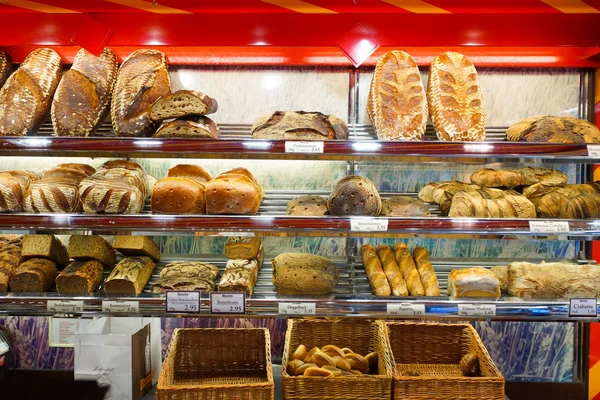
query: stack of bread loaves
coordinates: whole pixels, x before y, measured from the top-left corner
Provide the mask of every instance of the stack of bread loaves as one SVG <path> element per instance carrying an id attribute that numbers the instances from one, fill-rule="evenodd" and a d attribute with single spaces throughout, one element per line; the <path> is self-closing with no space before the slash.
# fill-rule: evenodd
<path id="1" fill-rule="evenodd" d="M 9 285 L 9 278 L 17 268 L 21 262 L 21 237 L 17 235 L 0 235 L 0 292 L 7 292 Z"/>
<path id="2" fill-rule="evenodd" d="M 226 267 L 218 288 L 219 291 L 244 291 L 248 296 L 252 295 L 258 278 L 258 274 L 262 266 L 264 258 L 264 248 L 259 238 L 255 237 L 245 237 L 229 237 L 225 245 L 224 252 L 228 259 Z"/>
<path id="3" fill-rule="evenodd" d="M 113 248 L 121 253 L 125 256 L 116 266 L 108 276 L 104 285 L 104 290 L 107 295 L 136 295 L 141 293 L 150 278 L 155 266 L 155 262 L 160 260 L 160 252 L 156 243 L 146 236 L 115 236 L 113 243 Z"/>

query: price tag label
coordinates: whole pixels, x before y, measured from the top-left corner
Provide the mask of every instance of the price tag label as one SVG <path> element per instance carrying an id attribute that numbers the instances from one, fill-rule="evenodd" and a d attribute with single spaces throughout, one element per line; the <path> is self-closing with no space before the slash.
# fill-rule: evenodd
<path id="1" fill-rule="evenodd" d="M 590 157 L 595 158 L 599 158 L 600 160 L 600 145 L 587 145 L 588 155 Z"/>
<path id="2" fill-rule="evenodd" d="M 351 231 L 361 232 L 370 231 L 388 231 L 388 219 L 376 218 L 351 218 Z"/>
<path id="3" fill-rule="evenodd" d="M 566 233 L 570 232 L 570 226 L 568 221 L 529 221 L 530 228 L 530 232 L 535 233 Z"/>
<path id="4" fill-rule="evenodd" d="M 246 304 L 246 292 L 210 292 L 210 298 L 211 314 L 245 314 Z"/>
<path id="5" fill-rule="evenodd" d="M 324 142 L 322 141 L 308 142 L 310 141 L 285 141 L 285 153 L 324 153 Z"/>
<path id="6" fill-rule="evenodd" d="M 496 315 L 496 305 L 492 304 L 458 304 L 458 316 L 479 316 L 488 317 Z"/>
<path id="7" fill-rule="evenodd" d="M 47 300 L 47 312 L 64 313 L 79 313 L 83 312 L 84 307 L 83 306 L 83 301 L 69 300 Z"/>
<path id="8" fill-rule="evenodd" d="M 254 237 L 256 233 L 252 232 L 220 232 L 216 235 L 218 236 L 227 237 Z"/>
<path id="9" fill-rule="evenodd" d="M 191 313 L 200 313 L 200 291 L 166 291 L 166 312 Z"/>
<path id="10" fill-rule="evenodd" d="M 569 304 L 569 317 L 597 317 L 597 298 L 581 298 L 577 299 L 575 298 L 571 298 Z"/>
<path id="11" fill-rule="evenodd" d="M 279 303 L 278 307 L 278 311 L 280 315 L 316 315 L 316 303 L 300 302 L 292 302 L 290 303 Z"/>
<path id="12" fill-rule="evenodd" d="M 387 314 L 390 315 L 402 316 L 406 316 L 425 315 L 425 304 L 401 303 L 387 303 Z"/>
<path id="13" fill-rule="evenodd" d="M 102 311 L 106 313 L 139 313 L 139 301 L 133 301 L 111 300 L 102 301 Z"/>

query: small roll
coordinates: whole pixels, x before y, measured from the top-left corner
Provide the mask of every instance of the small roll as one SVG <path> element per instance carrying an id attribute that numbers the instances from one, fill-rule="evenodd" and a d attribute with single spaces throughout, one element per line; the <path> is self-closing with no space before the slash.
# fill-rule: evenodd
<path id="1" fill-rule="evenodd" d="M 327 369 L 311 367 L 305 370 L 303 375 L 305 376 L 326 377 L 334 377 L 333 373 Z"/>
<path id="2" fill-rule="evenodd" d="M 369 362 L 362 355 L 355 353 L 349 353 L 351 354 L 346 354 L 345 358 L 350 364 L 353 370 L 357 370 L 364 374 L 368 373 L 369 371 Z"/>
<path id="3" fill-rule="evenodd" d="M 306 347 L 303 345 L 299 345 L 295 352 L 292 354 L 291 359 L 294 360 L 300 360 L 304 361 L 306 358 L 308 353 Z"/>
<path id="4" fill-rule="evenodd" d="M 352 369 L 352 367 L 349 362 L 349 361 L 344 358 L 340 356 L 334 356 L 332 358 L 335 363 L 336 367 L 342 370 L 348 371 Z"/>
<path id="5" fill-rule="evenodd" d="M 305 371 L 309 368 L 318 368 L 316 364 L 310 363 L 304 363 L 304 364 L 296 368 L 295 373 L 295 375 L 303 375 Z"/>
<path id="6" fill-rule="evenodd" d="M 322 346 L 321 351 L 333 358 L 334 356 L 344 357 L 345 353 L 338 347 L 334 345 L 327 345 L 323 347 Z"/>
<path id="7" fill-rule="evenodd" d="M 342 370 L 337 368 L 333 366 L 323 366 L 322 368 L 332 373 L 334 377 L 342 376 Z"/>
<path id="8" fill-rule="evenodd" d="M 369 364 L 370 371 L 373 372 L 378 370 L 378 356 L 377 352 L 371 352 L 365 356 L 365 358 Z"/>
<path id="9" fill-rule="evenodd" d="M 287 370 L 288 374 L 292 375 L 296 375 L 296 371 L 298 367 L 302 366 L 304 363 L 300 360 L 296 360 L 298 359 L 288 362 Z"/>

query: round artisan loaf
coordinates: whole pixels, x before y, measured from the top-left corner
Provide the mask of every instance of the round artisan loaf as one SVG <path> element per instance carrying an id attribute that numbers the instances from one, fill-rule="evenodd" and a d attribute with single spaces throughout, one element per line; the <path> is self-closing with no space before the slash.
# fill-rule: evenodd
<path id="1" fill-rule="evenodd" d="M 205 191 L 205 185 L 191 179 L 181 177 L 168 177 L 158 181 L 154 186 L 151 199 L 151 208 L 153 213 L 164 214 L 204 214 L 206 210 Z"/>
<path id="2" fill-rule="evenodd" d="M 373 182 L 365 177 L 359 176 L 347 176 L 338 181 L 328 200 L 328 209 L 330 214 L 336 216 L 353 215 L 378 216 L 381 212 L 382 204 L 380 196 Z"/>
<path id="3" fill-rule="evenodd" d="M 322 216 L 328 214 L 327 204 L 327 200 L 320 196 L 304 195 L 293 198 L 288 204 L 286 211 L 288 215 L 299 216 Z"/>
<path id="4" fill-rule="evenodd" d="M 600 143 L 600 130 L 593 124 L 585 120 L 569 117 L 539 116 L 525 119 L 520 121 L 508 128 L 506 132 L 508 141 L 542 142 L 557 143 Z"/>
<path id="5" fill-rule="evenodd" d="M 430 216 L 430 211 L 423 201 L 409 196 L 394 196 L 383 201 L 381 215 L 393 217 L 407 217 Z"/>
<path id="6" fill-rule="evenodd" d="M 337 268 L 331 260 L 317 255 L 298 253 L 282 253 L 272 260 L 273 275 L 272 280 L 278 294 L 299 295 L 322 295 L 328 293 L 335 288 L 339 279 L 339 274 Z"/>

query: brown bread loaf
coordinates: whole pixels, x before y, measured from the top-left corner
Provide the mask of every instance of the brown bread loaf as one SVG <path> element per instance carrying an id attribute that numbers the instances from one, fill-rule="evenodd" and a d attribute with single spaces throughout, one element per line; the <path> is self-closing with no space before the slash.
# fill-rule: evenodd
<path id="1" fill-rule="evenodd" d="M 150 257 L 141 256 L 137 257 L 127 257 L 122 259 L 111 272 L 107 278 L 104 287 L 106 295 L 136 295 L 142 292 L 152 273 L 155 265 L 153 261 Z"/>
<path id="2" fill-rule="evenodd" d="M 377 247 L 377 254 L 380 259 L 391 289 L 391 293 L 395 296 L 408 296 L 408 289 L 392 251 L 388 245 L 381 245 Z"/>
<path id="3" fill-rule="evenodd" d="M 410 55 L 402 51 L 395 50 L 384 54 L 378 60 L 371 83 L 368 108 L 370 112 L 370 117 L 379 139 L 388 140 L 421 140 L 425 132 L 428 115 L 428 107 L 423 84 L 420 76 L 418 67 Z"/>
<path id="4" fill-rule="evenodd" d="M 33 258 L 43 258 L 51 260 L 56 263 L 59 267 L 63 267 L 69 264 L 69 257 L 67 249 L 58 238 L 53 235 L 31 234 L 25 234 L 22 239 L 22 247 L 21 254 L 24 260 L 27 260 Z"/>
<path id="5" fill-rule="evenodd" d="M 9 279 L 9 287 L 11 292 L 45 292 L 53 285 L 58 273 L 56 263 L 48 259 L 36 258 L 32 258 L 22 263 L 12 274 Z"/>
<path id="6" fill-rule="evenodd" d="M 151 207 L 152 213 L 161 214 L 206 214 L 205 184 L 187 178 L 171 177 L 160 179 L 154 186 L 151 199 Z"/>
<path id="7" fill-rule="evenodd" d="M 448 186 L 452 186 L 457 185 L 462 188 L 468 186 L 468 183 L 461 182 L 457 181 L 444 181 L 442 182 L 432 182 L 421 188 L 418 194 L 418 198 L 423 201 L 427 203 L 435 203 L 433 196 L 434 191 L 438 188 Z"/>
<path id="8" fill-rule="evenodd" d="M 109 243 L 100 236 L 94 235 L 72 235 L 69 240 L 68 249 L 68 253 L 70 258 L 78 261 L 95 260 L 101 263 L 106 268 L 113 268 L 116 264 L 116 256 L 115 251 Z"/>
<path id="9" fill-rule="evenodd" d="M 57 88 L 52 104 L 51 114 L 53 127 L 56 134 L 60 136 L 88 136 L 96 131 L 102 124 L 108 111 L 118 68 L 117 56 L 108 48 L 104 48 L 100 56 L 96 56 L 81 48 L 76 55 L 72 67 L 63 76 Z"/>
<path id="10" fill-rule="evenodd" d="M 425 296 L 440 296 L 440 290 L 437 276 L 429 259 L 429 253 L 424 247 L 419 246 L 414 248 L 413 253 L 413 257 L 423 285 Z"/>
<path id="11" fill-rule="evenodd" d="M 448 216 L 453 217 L 497 218 L 536 218 L 536 207 L 524 196 L 507 195 L 499 199 L 487 199 L 483 198 L 479 195 L 466 192 L 460 192 L 453 197 L 452 204 Z"/>
<path id="12" fill-rule="evenodd" d="M 303 195 L 294 198 L 287 204 L 286 211 L 287 215 L 298 216 L 323 216 L 328 214 L 327 204 L 327 200 L 321 196 L 307 195 Z"/>
<path id="13" fill-rule="evenodd" d="M 595 219 L 600 218 L 600 193 L 589 193 L 579 194 L 568 189 L 559 189 L 542 197 L 538 202 L 536 207 L 537 217 L 542 218 L 582 219 Z"/>
<path id="14" fill-rule="evenodd" d="M 486 117 L 482 90 L 480 86 L 477 72 L 474 66 L 464 55 L 453 52 L 446 52 L 434 58 L 430 66 L 427 93 L 430 115 L 439 140 L 446 141 L 485 141 L 485 125 Z"/>
<path id="15" fill-rule="evenodd" d="M 12 64 L 12 60 L 10 56 L 4 52 L 0 52 L 0 88 L 1 88 L 9 77 L 12 72 L 13 67 Z"/>
<path id="16" fill-rule="evenodd" d="M 259 251 L 262 245 L 260 238 L 253 236 L 232 236 L 228 237 L 224 247 L 224 253 L 228 259 L 255 259 L 259 256 Z"/>
<path id="17" fill-rule="evenodd" d="M 93 294 L 98 288 L 103 279 L 104 267 L 99 261 L 93 260 L 86 261 L 75 261 L 71 263 L 60 273 L 56 279 L 56 283 L 57 291 L 61 294 Z"/>
<path id="18" fill-rule="evenodd" d="M 423 201 L 409 196 L 393 196 L 383 201 L 381 213 L 382 216 L 399 217 L 409 217 L 430 216 L 430 211 Z"/>
<path id="19" fill-rule="evenodd" d="M 95 173 L 97 171 L 91 166 L 86 164 L 68 163 L 63 163 L 65 164 L 60 164 L 48 170 L 45 170 L 43 173 L 42 179 L 53 178 L 57 178 L 73 180 L 79 182 Z"/>
<path id="20" fill-rule="evenodd" d="M 175 277 L 161 278 L 155 282 L 152 287 L 152 293 L 163 293 L 169 290 L 192 291 L 196 291 L 209 292 L 215 289 L 215 282 L 203 278 L 180 276 L 173 276 Z"/>
<path id="21" fill-rule="evenodd" d="M 376 187 L 372 181 L 367 178 L 360 176 L 346 176 L 338 181 L 335 186 L 328 199 L 328 209 L 330 214 L 336 216 L 354 215 L 363 216 L 377 216 L 381 213 L 382 203 Z"/>
<path id="22" fill-rule="evenodd" d="M 147 256 L 151 258 L 155 261 L 160 261 L 160 252 L 157 245 L 150 237 L 144 236 L 138 236 L 118 235 L 114 237 L 113 244 L 113 248 L 126 256 Z"/>
<path id="23" fill-rule="evenodd" d="M 166 265 L 160 270 L 160 278 L 173 278 L 177 277 L 200 278 L 214 282 L 219 275 L 219 268 L 209 263 L 198 261 L 179 261 L 177 262 L 173 262 Z"/>
<path id="24" fill-rule="evenodd" d="M 186 178 L 194 180 L 200 183 L 206 183 L 212 179 L 211 174 L 207 170 L 202 167 L 197 165 L 185 164 L 179 164 L 168 169 L 168 177 L 173 177 Z"/>
<path id="25" fill-rule="evenodd" d="M 9 285 L 9 279 L 12 274 L 21 263 L 21 237 L 17 235 L 4 235 L 0 237 L 0 292 L 7 292 Z"/>
<path id="26" fill-rule="evenodd" d="M 567 190 L 573 193 L 573 197 L 582 194 L 600 194 L 600 181 L 598 182 L 590 182 L 582 184 L 548 185 L 541 183 L 526 187 L 523 190 L 523 195 L 526 197 L 537 207 L 540 200 L 546 195 L 559 189 Z"/>
<path id="27" fill-rule="evenodd" d="M 150 115 L 151 119 L 155 121 L 194 115 L 200 116 L 215 113 L 218 109 L 218 104 L 215 99 L 203 93 L 193 90 L 179 90 L 168 95 L 162 97 L 155 101 L 151 108 Z"/>
<path id="28" fill-rule="evenodd" d="M 374 247 L 370 244 L 366 244 L 361 247 L 361 253 L 364 267 L 372 289 L 374 294 L 377 296 L 391 296 L 391 289 L 385 273 L 384 273 L 382 264 L 377 255 Z"/>
<path id="29" fill-rule="evenodd" d="M 218 288 L 219 291 L 244 291 L 250 297 L 253 293 L 255 284 L 257 280 L 259 268 L 256 260 L 243 260 L 228 260 L 225 271 L 220 281 Z"/>
<path id="30" fill-rule="evenodd" d="M 339 277 L 339 273 L 337 268 L 332 261 L 324 257 L 310 254 L 296 253 L 284 253 L 279 255 L 272 260 L 273 273 L 272 280 L 274 286 L 279 294 L 290 295 L 323 295 L 332 291 L 338 283 Z"/>
<path id="31" fill-rule="evenodd" d="M 250 172 L 243 168 L 235 168 L 235 169 L 222 173 L 207 183 L 206 190 L 206 198 L 207 214 L 212 215 L 220 214 L 239 215 L 253 215 L 257 213 L 264 196 L 263 189 Z"/>
<path id="32" fill-rule="evenodd" d="M 498 298 L 501 294 L 500 282 L 494 273 L 488 269 L 480 267 L 474 267 L 472 268 L 465 268 L 452 270 L 448 277 L 448 295 L 452 297 L 487 297 Z"/>
<path id="33" fill-rule="evenodd" d="M 45 119 L 50 110 L 52 98 L 59 82 L 62 71 L 62 62 L 60 57 L 54 50 L 47 48 L 39 48 L 30 53 L 16 71 L 6 81 L 0 90 L 0 136 L 21 136 L 37 131 Z"/>
<path id="34" fill-rule="evenodd" d="M 557 170 L 542 168 L 535 168 L 527 167 L 515 170 L 506 170 L 484 169 L 478 171 L 472 174 L 471 181 L 474 184 L 485 187 L 503 187 L 526 186 L 542 183 L 549 185 L 567 184 L 568 177 L 564 172 Z"/>
<path id="35" fill-rule="evenodd" d="M 468 185 L 462 188 L 454 186 L 435 189 L 433 195 L 435 202 L 439 204 L 442 215 L 447 215 L 449 214 L 454 196 L 459 193 L 466 193 L 474 197 L 478 197 L 484 199 L 490 199 L 494 200 L 498 199 L 502 199 L 508 196 L 521 196 L 518 192 L 511 190 L 503 190 L 492 188 L 481 187 L 477 185 Z"/>
<path id="36" fill-rule="evenodd" d="M 220 131 L 214 121 L 207 117 L 203 116 L 189 116 L 172 120 L 164 121 L 157 130 L 153 136 L 156 138 L 193 138 L 216 139 L 220 138 Z"/>
<path id="37" fill-rule="evenodd" d="M 422 296 L 425 294 L 422 282 L 413 258 L 406 244 L 400 243 L 394 246 L 394 255 L 403 277 L 406 283 L 410 296 Z"/>
<path id="38" fill-rule="evenodd" d="M 127 137 L 140 137 L 151 136 L 157 124 L 150 117 L 150 110 L 155 101 L 161 97 L 171 93 L 171 83 L 166 56 L 158 50 L 142 49 L 135 51 L 128 57 L 124 61 L 119 69 L 111 102 L 111 119 L 116 136 Z"/>
<path id="39" fill-rule="evenodd" d="M 10 171 L 0 172 L 0 212 L 18 212 L 23 210 L 27 192 L 31 183 L 39 178 L 37 174 L 29 171 L 15 170 Z"/>
<path id="40" fill-rule="evenodd" d="M 569 117 L 538 116 L 521 120 L 507 129 L 506 133 L 508 141 L 535 142 L 564 143 L 600 143 L 600 130 L 593 124 L 585 120 Z"/>
<path id="41" fill-rule="evenodd" d="M 344 139 L 348 139 L 348 128 L 345 122 L 333 115 L 326 115 L 319 112 L 291 111 L 279 111 L 266 115 L 257 120 L 252 127 L 251 132 L 254 139 L 287 140 L 321 140 Z"/>

